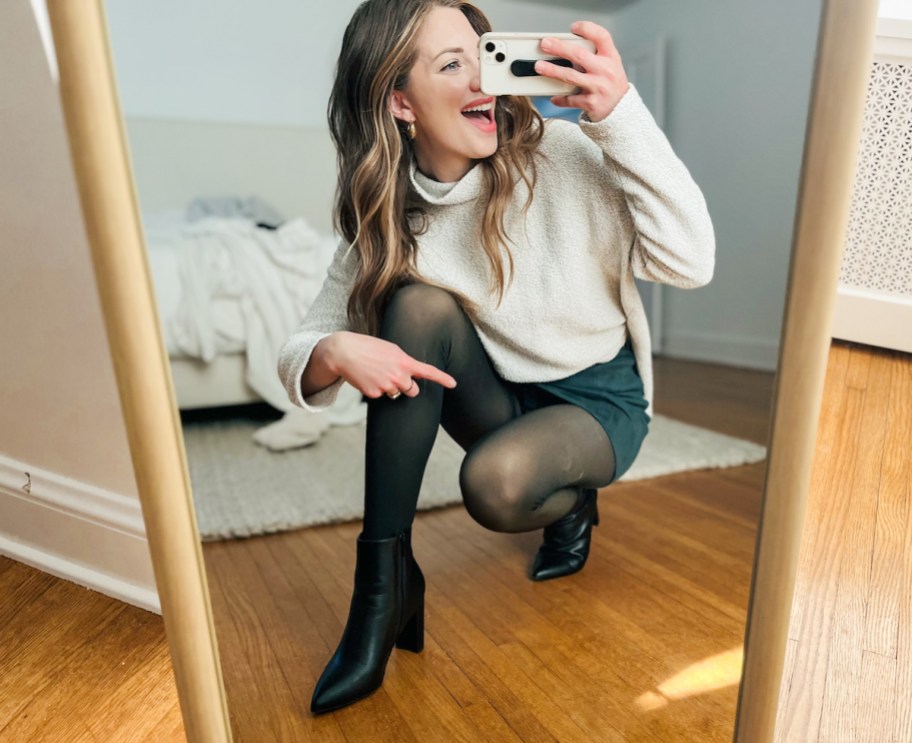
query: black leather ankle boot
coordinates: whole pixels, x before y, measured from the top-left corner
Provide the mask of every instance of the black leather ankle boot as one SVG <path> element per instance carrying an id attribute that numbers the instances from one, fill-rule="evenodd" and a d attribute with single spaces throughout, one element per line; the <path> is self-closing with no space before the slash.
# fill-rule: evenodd
<path id="1" fill-rule="evenodd" d="M 339 645 L 317 683 L 311 702 L 311 712 L 318 713 L 335 710 L 365 697 L 380 687 L 393 646 L 417 653 L 423 650 L 423 621 L 425 582 L 411 550 L 411 528 L 391 538 L 379 540 L 368 540 L 358 537 L 354 589 L 348 619 Z"/>
<path id="2" fill-rule="evenodd" d="M 588 557 L 590 547 L 592 527 L 599 523 L 596 489 L 582 489 L 582 501 L 575 510 L 544 529 L 544 540 L 534 560 L 531 572 L 531 580 L 540 581 L 571 575 L 582 569 Z"/>

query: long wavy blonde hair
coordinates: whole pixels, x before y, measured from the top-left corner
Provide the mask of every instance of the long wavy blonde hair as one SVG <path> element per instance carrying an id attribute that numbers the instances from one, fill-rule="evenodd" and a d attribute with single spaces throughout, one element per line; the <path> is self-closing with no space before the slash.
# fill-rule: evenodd
<path id="1" fill-rule="evenodd" d="M 424 19 L 434 7 L 459 8 L 479 35 L 491 29 L 489 21 L 477 7 L 460 0 L 367 0 L 358 7 L 345 32 L 328 109 L 329 130 L 337 150 L 338 179 L 333 218 L 336 229 L 359 253 L 360 265 L 348 304 L 348 316 L 352 327 L 377 336 L 386 302 L 400 285 L 410 283 L 439 284 L 418 275 L 416 268 L 417 238 L 427 227 L 426 206 L 411 187 L 409 173 L 414 154 L 410 138 L 388 108 L 392 91 L 404 89 L 417 56 L 416 37 Z M 524 209 L 530 206 L 535 182 L 535 152 L 543 132 L 543 120 L 526 97 L 499 96 L 495 109 L 499 146 L 493 155 L 482 160 L 487 204 L 480 228 L 480 242 L 492 267 L 492 291 L 498 291 L 498 305 L 504 296 L 506 277 L 500 247 L 505 247 L 512 282 L 514 264 L 503 219 L 519 174 L 529 190 Z M 447 287 L 473 321 L 477 320 L 478 305 L 463 294 Z"/>

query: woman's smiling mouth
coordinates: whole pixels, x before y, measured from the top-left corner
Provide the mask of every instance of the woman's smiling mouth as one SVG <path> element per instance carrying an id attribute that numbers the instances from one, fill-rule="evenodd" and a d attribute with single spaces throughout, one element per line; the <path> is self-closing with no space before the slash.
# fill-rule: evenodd
<path id="1" fill-rule="evenodd" d="M 495 101 L 494 97 L 482 98 L 470 103 L 461 110 L 461 114 L 475 127 L 486 133 L 490 133 L 496 131 L 497 127 L 494 112 Z"/>

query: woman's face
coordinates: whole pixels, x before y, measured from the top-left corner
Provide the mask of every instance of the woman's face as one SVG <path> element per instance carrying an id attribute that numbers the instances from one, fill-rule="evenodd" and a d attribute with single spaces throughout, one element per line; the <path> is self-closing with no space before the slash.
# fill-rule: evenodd
<path id="1" fill-rule="evenodd" d="M 394 92 L 390 103 L 393 114 L 404 122 L 414 121 L 416 129 L 415 145 L 419 169 L 427 175 L 442 182 L 456 181 L 470 170 L 476 160 L 491 156 L 497 149 L 497 129 L 494 117 L 495 97 L 482 94 L 479 85 L 478 35 L 461 11 L 454 8 L 436 7 L 429 13 L 416 37 L 417 57 L 404 90 Z"/>

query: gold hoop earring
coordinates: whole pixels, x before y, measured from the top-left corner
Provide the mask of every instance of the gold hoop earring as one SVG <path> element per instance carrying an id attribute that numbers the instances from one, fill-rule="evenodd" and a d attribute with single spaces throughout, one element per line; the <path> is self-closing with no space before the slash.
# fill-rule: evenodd
<path id="1" fill-rule="evenodd" d="M 409 122 L 406 128 L 406 131 L 410 139 L 414 140 L 416 137 L 416 129 L 415 122 Z"/>

